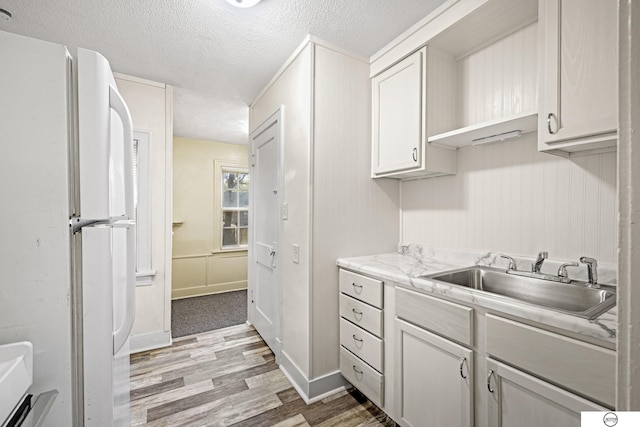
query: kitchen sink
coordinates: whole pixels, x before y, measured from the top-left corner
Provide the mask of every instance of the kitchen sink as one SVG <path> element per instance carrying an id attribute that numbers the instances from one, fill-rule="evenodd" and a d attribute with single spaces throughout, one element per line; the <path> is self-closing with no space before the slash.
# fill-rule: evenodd
<path id="1" fill-rule="evenodd" d="M 569 284 L 560 283 L 536 278 L 516 276 L 507 273 L 502 269 L 475 266 L 444 273 L 440 273 L 420 276 L 420 278 L 439 281 L 476 290 L 498 295 L 564 313 L 593 320 L 616 305 L 616 291 L 614 286 L 602 285 L 599 289 L 587 287 L 586 282 L 573 281 Z"/>

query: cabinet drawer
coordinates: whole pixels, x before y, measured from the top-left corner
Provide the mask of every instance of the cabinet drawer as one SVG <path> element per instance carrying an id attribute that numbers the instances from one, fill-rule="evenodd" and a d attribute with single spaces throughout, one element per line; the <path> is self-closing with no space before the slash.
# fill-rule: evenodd
<path id="1" fill-rule="evenodd" d="M 492 315 L 487 315 L 487 353 L 493 357 L 543 378 L 562 387 L 567 388 L 611 407 L 615 405 L 616 355 L 614 351 Z"/>
<path id="2" fill-rule="evenodd" d="M 396 316 L 417 325 L 468 346 L 472 346 L 473 336 L 473 309 L 436 298 L 420 293 L 401 288 L 396 289 Z"/>
<path id="3" fill-rule="evenodd" d="M 357 299 L 379 308 L 383 308 L 383 282 L 341 269 L 339 275 L 340 291 Z"/>
<path id="4" fill-rule="evenodd" d="M 372 334 L 354 325 L 343 318 L 340 318 L 340 344 L 346 348 L 380 372 L 383 370 L 383 341 Z"/>
<path id="5" fill-rule="evenodd" d="M 364 303 L 346 295 L 341 293 L 340 296 L 340 316 L 370 332 L 378 337 L 382 338 L 383 334 L 382 322 L 383 316 L 383 312 L 379 309 Z"/>
<path id="6" fill-rule="evenodd" d="M 375 404 L 380 407 L 384 405 L 383 398 L 383 376 L 347 350 L 343 347 L 340 347 L 340 370 L 342 374 L 350 383 L 364 394 Z"/>

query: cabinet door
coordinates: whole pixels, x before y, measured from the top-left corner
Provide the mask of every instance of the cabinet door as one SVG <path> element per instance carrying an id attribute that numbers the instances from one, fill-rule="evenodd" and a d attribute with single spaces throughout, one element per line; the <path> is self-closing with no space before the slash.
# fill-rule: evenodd
<path id="1" fill-rule="evenodd" d="M 488 358 L 487 365 L 489 374 L 485 391 L 489 394 L 488 401 L 489 427 L 531 427 L 548 426 L 579 427 L 581 423 L 581 411 L 607 411 L 608 409 L 553 385 L 524 373 L 518 370 Z"/>
<path id="2" fill-rule="evenodd" d="M 373 130 L 372 171 L 373 176 L 398 171 L 420 168 L 422 164 L 422 150 L 424 138 L 425 112 L 426 48 L 424 48 L 410 56 L 373 78 Z"/>
<path id="3" fill-rule="evenodd" d="M 414 427 L 425 426 L 473 426 L 473 352 L 468 349 L 406 322 L 396 318 L 396 346 L 395 415 L 403 425 Z"/>
<path id="4" fill-rule="evenodd" d="M 617 0 L 540 0 L 541 60 L 542 58 L 539 125 L 539 150 L 561 149 L 567 152 L 615 146 L 617 123 L 617 79 Z"/>

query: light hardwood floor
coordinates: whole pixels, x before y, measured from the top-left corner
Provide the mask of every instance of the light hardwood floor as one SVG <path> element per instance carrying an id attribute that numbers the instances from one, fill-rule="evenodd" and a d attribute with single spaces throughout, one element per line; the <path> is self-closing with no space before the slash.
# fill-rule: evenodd
<path id="1" fill-rule="evenodd" d="M 131 358 L 131 426 L 245 426 L 249 427 L 268 426 L 288 427 L 299 426 L 383 426 L 388 427 L 395 426 L 394 422 L 355 389 L 342 392 L 307 406 L 275 364 L 274 356 L 252 326 L 240 325 L 176 339 L 171 347 L 134 354 Z"/>

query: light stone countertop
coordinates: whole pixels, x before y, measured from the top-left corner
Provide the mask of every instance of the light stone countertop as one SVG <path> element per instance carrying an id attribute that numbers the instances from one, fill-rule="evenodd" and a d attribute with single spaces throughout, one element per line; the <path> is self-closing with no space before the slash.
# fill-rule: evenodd
<path id="1" fill-rule="evenodd" d="M 494 311 L 525 319 L 541 325 L 545 325 L 585 337 L 589 341 L 601 341 L 601 345 L 615 349 L 616 340 L 617 308 L 615 307 L 594 320 L 590 320 L 546 309 L 492 294 L 459 286 L 446 284 L 442 282 L 418 278 L 421 276 L 476 265 L 501 267 L 506 269 L 507 261 L 500 258 L 500 253 L 492 252 L 472 252 L 415 244 L 399 245 L 399 252 L 377 255 L 337 259 L 338 266 L 355 272 L 393 282 L 410 289 L 428 294 L 440 295 L 456 301 L 478 305 Z M 599 283 L 615 285 L 616 270 L 614 265 L 598 265 Z M 550 259 L 544 262 L 541 272 L 555 274 L 560 264 L 567 261 Z M 586 277 L 586 267 L 568 269 L 570 278 L 584 281 Z M 534 259 L 514 256 L 519 270 L 529 270 Z"/>

